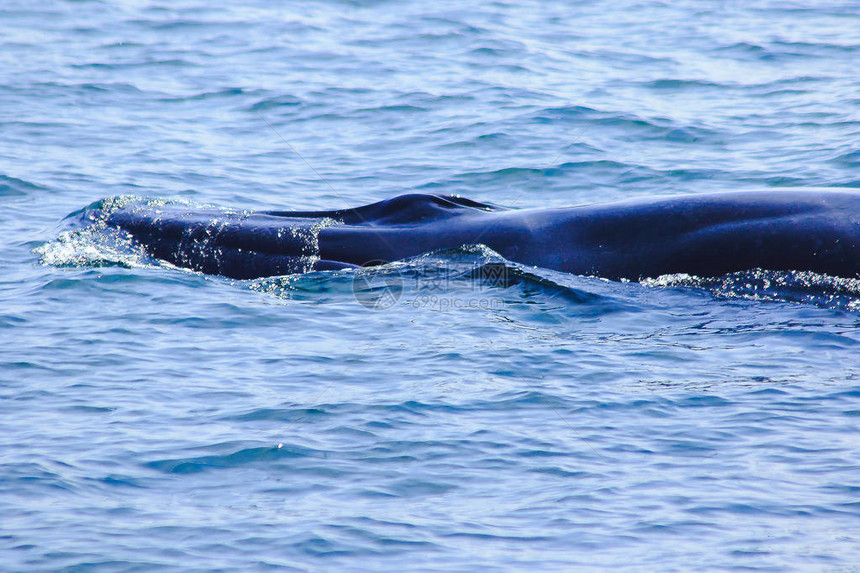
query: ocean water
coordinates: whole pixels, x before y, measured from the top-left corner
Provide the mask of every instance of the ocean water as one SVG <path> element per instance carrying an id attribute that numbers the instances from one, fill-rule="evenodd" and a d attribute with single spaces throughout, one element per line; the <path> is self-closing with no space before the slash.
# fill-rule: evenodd
<path id="1" fill-rule="evenodd" d="M 177 202 L 243 209 L 330 209 L 354 206 L 408 192 L 453 194 L 512 207 L 558 206 L 661 195 L 781 187 L 860 187 L 860 3 L 832 1 L 394 2 L 376 1 L 269 2 L 4 0 L 0 10 L 0 571 L 724 571 L 857 571 L 860 558 L 860 286 L 857 281 L 791 273 L 746 272 L 726 277 L 656 277 L 642 283 L 619 283 L 516 265 L 477 245 L 391 264 L 370 274 L 348 270 L 239 281 L 196 274 L 154 261 L 103 229 L 75 227 L 73 214 L 101 199 Z"/>

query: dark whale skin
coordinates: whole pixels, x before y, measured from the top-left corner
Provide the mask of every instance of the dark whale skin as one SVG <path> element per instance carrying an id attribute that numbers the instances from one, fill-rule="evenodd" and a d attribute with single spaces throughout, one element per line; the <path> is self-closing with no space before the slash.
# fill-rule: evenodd
<path id="1" fill-rule="evenodd" d="M 504 209 L 456 197 L 420 194 L 405 195 L 357 208 L 331 211 L 271 211 L 254 213 L 221 223 L 218 211 L 119 209 L 108 216 L 107 224 L 127 231 L 151 256 L 201 272 L 241 279 L 375 264 L 403 259 L 432 251 L 482 243 L 512 261 L 570 273 L 633 280 L 678 273 L 707 277 L 756 268 L 779 271 L 809 271 L 851 279 L 860 275 L 860 192 L 852 190 L 810 189 L 689 195 L 550 209 Z M 313 260 L 311 268 L 298 262 Z"/>

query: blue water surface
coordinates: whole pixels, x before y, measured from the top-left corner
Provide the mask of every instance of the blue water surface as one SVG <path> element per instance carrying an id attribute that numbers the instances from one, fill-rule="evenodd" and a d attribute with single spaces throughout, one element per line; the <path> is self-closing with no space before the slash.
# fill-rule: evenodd
<path id="1" fill-rule="evenodd" d="M 860 187 L 860 5 L 855 1 L 410 2 L 368 1 L 271 2 L 3 0 L 0 14 L 0 571 L 725 571 L 857 571 L 860 560 L 860 286 L 856 280 L 754 271 L 718 278 L 662 277 L 640 283 L 619 283 L 519 266 L 476 246 L 385 266 L 372 278 L 350 269 L 242 282 L 200 275 L 155 262 L 98 228 L 74 229 L 65 217 L 102 198 L 119 196 L 247 209 L 331 209 L 353 206 L 408 192 L 455 194 L 512 207 L 544 207 L 662 195 L 782 187 Z"/>

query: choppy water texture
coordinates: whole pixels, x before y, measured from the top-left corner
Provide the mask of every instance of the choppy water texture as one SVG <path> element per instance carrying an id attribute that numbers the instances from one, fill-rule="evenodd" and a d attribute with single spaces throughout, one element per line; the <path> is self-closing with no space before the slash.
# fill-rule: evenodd
<path id="1" fill-rule="evenodd" d="M 859 186 L 860 5 L 855 2 L 475 2 L 234 2 L 9 2 L 0 5 L 0 402 L 0 569 L 12 571 L 244 570 L 346 571 L 679 570 L 856 570 L 860 559 L 860 405 L 857 281 L 753 271 L 720 278 L 665 277 L 642 284 L 609 282 L 513 265 L 480 248 L 432 254 L 366 274 L 343 270 L 242 282 L 193 274 L 146 258 L 133 244 L 93 227 L 75 232 L 64 217 L 105 196 L 253 209 L 330 209 L 358 205 L 410 191 L 452 194 L 514 207 L 552 206 L 668 194 L 783 186 Z"/>

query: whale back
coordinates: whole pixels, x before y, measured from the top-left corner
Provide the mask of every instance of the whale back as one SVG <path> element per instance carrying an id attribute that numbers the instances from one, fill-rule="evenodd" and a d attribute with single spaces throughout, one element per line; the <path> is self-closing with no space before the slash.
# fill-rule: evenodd
<path id="1" fill-rule="evenodd" d="M 192 208 L 182 205 L 150 205 L 137 203 L 112 211 L 106 218 L 105 222 L 130 234 L 153 257 L 178 266 L 209 274 L 215 274 L 240 279 L 306 272 L 313 269 L 329 269 L 353 266 L 351 259 L 326 260 L 320 257 L 319 234 L 322 229 L 333 226 L 360 228 L 360 238 L 350 242 L 352 248 L 364 252 L 383 230 L 403 230 L 467 215 L 480 216 L 500 208 L 463 198 L 422 194 L 410 194 L 351 209 L 320 211 L 231 212 L 217 209 Z M 381 241 L 385 244 L 403 245 L 409 241 L 402 238 L 396 241 Z M 362 264 L 368 257 L 357 257 Z"/>
<path id="2" fill-rule="evenodd" d="M 741 192 L 664 198 L 555 209 L 507 210 L 461 198 L 419 194 L 404 195 L 357 208 L 327 211 L 232 212 L 176 205 L 131 204 L 111 212 L 104 223 L 126 231 L 154 257 L 185 268 L 237 278 L 306 272 L 315 268 L 339 268 L 398 260 L 430 251 L 481 243 L 513 261 L 572 273 L 633 280 L 676 273 L 712 276 L 755 268 L 782 271 L 809 271 L 843 277 L 860 277 L 860 192 L 822 191 Z"/>
<path id="3" fill-rule="evenodd" d="M 466 215 L 471 215 L 504 210 L 500 207 L 460 197 L 428 194 L 406 194 L 356 208 L 324 211 L 266 211 L 265 214 L 278 217 L 297 218 L 333 219 L 347 225 L 376 225 L 383 226 L 421 224 Z"/>

